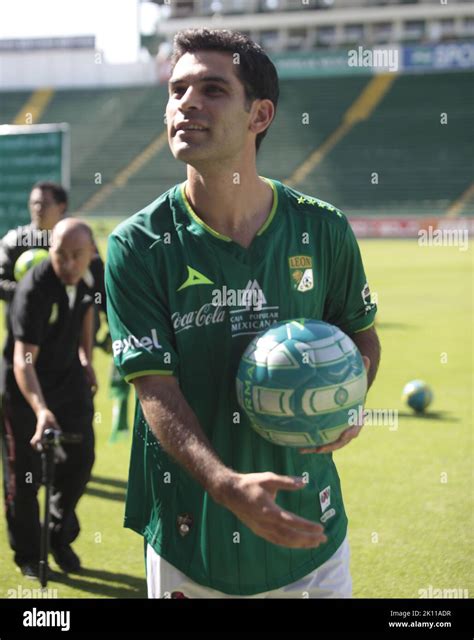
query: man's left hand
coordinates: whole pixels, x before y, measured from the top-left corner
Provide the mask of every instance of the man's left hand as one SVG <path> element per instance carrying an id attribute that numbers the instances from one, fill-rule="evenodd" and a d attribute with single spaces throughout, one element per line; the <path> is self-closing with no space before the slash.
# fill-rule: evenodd
<path id="1" fill-rule="evenodd" d="M 363 426 L 363 422 L 362 424 L 357 424 L 345 430 L 337 440 L 330 444 L 314 448 L 306 448 L 298 450 L 301 454 L 316 453 L 324 454 L 332 452 L 345 446 L 352 440 L 358 436 Z M 367 373 L 370 367 L 370 361 L 368 357 L 362 356 Z"/>
<path id="2" fill-rule="evenodd" d="M 95 395 L 98 389 L 98 384 L 95 372 L 92 364 L 88 363 L 83 365 L 83 367 L 87 382 L 91 389 L 93 395 Z"/>

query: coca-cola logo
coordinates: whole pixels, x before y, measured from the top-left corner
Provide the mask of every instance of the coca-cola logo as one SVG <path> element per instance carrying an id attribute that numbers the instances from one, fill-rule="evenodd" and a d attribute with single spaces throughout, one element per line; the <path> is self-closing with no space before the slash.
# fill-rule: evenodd
<path id="1" fill-rule="evenodd" d="M 194 327 L 200 327 L 218 324 L 224 322 L 226 314 L 225 309 L 212 305 L 212 303 L 206 303 L 198 309 L 186 313 L 176 312 L 171 315 L 174 330 L 176 334 Z"/>

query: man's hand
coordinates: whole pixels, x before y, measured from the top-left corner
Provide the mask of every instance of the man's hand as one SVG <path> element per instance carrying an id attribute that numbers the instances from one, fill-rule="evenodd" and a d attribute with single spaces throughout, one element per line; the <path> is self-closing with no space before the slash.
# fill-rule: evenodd
<path id="1" fill-rule="evenodd" d="M 52 428 L 59 431 L 61 430 L 56 418 L 52 412 L 48 409 L 41 409 L 37 415 L 37 419 L 36 430 L 34 435 L 30 441 L 31 446 L 38 451 L 42 450 L 41 442 L 43 435 L 44 431 L 49 428 Z"/>
<path id="2" fill-rule="evenodd" d="M 307 520 L 281 508 L 275 502 L 278 490 L 296 491 L 306 486 L 303 480 L 267 472 L 263 473 L 241 474 L 230 469 L 220 460 L 183 395 L 177 379 L 173 376 L 150 375 L 139 377 L 133 380 L 147 422 L 163 448 L 170 455 L 207 491 L 216 502 L 229 510 L 257 535 L 272 543 L 294 548 L 314 548 L 327 541 L 321 524 Z"/>
<path id="3" fill-rule="evenodd" d="M 272 543 L 286 547 L 297 548 L 314 548 L 327 541 L 323 527 L 319 524 L 303 518 L 278 506 L 275 501 L 278 490 L 294 491 L 302 489 L 305 485 L 302 479 L 279 475 L 269 472 L 258 473 L 244 474 L 232 473 L 221 483 L 214 497 L 220 503 L 231 511 L 250 529 L 257 535 Z"/>
<path id="4" fill-rule="evenodd" d="M 363 426 L 363 422 L 362 424 L 358 424 L 346 429 L 336 441 L 327 445 L 314 448 L 310 448 L 300 449 L 300 453 L 304 454 L 313 453 L 322 453 L 324 454 L 329 453 L 341 448 L 346 445 L 352 440 L 358 436 Z M 362 355 L 366 372 L 368 372 L 370 368 L 370 361 L 368 357 Z"/>
<path id="5" fill-rule="evenodd" d="M 82 365 L 87 382 L 91 389 L 92 395 L 94 396 L 98 389 L 98 384 L 95 372 L 92 364 L 88 362 Z"/>

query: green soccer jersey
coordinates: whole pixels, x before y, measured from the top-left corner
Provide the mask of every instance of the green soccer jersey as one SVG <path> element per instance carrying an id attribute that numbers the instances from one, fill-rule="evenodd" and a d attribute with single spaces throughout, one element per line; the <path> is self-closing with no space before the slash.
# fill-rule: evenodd
<path id="1" fill-rule="evenodd" d="M 173 375 L 222 462 L 240 473 L 273 471 L 278 474 L 305 477 L 306 487 L 296 492 L 280 491 L 277 496 L 278 505 L 303 517 L 324 524 L 328 542 L 315 549 L 292 549 L 272 544 L 252 532 L 231 512 L 215 502 L 191 476 L 164 451 L 150 429 L 137 402 L 126 503 L 125 526 L 141 533 L 158 554 L 197 583 L 231 594 L 247 595 L 275 589 L 298 580 L 322 564 L 336 551 L 346 535 L 347 523 L 338 475 L 331 454 L 300 454 L 297 449 L 277 446 L 263 439 L 251 428 L 237 401 L 235 383 L 239 359 L 252 337 L 278 321 L 297 318 L 314 318 L 336 325 L 349 335 L 372 326 L 376 310 L 371 301 L 358 246 L 345 215 L 330 205 L 271 180 L 275 203 L 267 220 L 247 249 L 213 230 L 196 215 L 185 196 L 184 184 L 175 186 L 143 210 L 121 224 L 109 239 L 106 279 L 109 318 L 115 363 L 126 381 L 148 374 Z"/>

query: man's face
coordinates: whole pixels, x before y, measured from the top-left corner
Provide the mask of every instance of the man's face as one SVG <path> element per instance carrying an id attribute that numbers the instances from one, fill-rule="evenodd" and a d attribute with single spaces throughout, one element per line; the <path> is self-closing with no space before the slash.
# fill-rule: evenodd
<path id="1" fill-rule="evenodd" d="M 86 273 L 94 253 L 94 249 L 87 234 L 83 232 L 78 231 L 58 238 L 54 239 L 50 251 L 51 262 L 54 270 L 59 279 L 66 285 L 77 285 Z"/>
<path id="2" fill-rule="evenodd" d="M 32 222 L 41 230 L 52 230 L 59 220 L 63 217 L 66 207 L 64 203 L 59 204 L 55 202 L 53 192 L 49 189 L 42 189 L 36 188 L 31 191 L 29 199 L 29 207 Z"/>
<path id="3" fill-rule="evenodd" d="M 202 162 L 221 162 L 226 159 L 232 159 L 242 152 L 245 144 L 255 144 L 249 129 L 249 124 L 252 112 L 246 111 L 246 101 L 244 88 L 236 73 L 233 57 L 230 53 L 207 51 L 202 51 L 195 53 L 186 53 L 177 62 L 169 82 L 169 98 L 166 110 L 169 144 L 175 158 L 192 165 Z"/>

